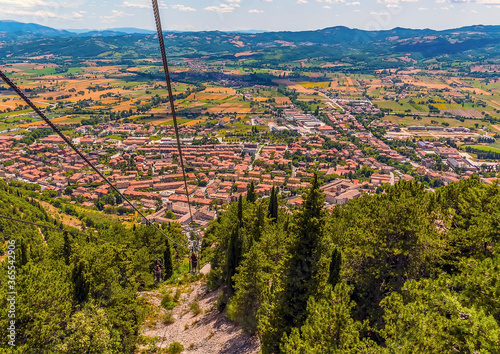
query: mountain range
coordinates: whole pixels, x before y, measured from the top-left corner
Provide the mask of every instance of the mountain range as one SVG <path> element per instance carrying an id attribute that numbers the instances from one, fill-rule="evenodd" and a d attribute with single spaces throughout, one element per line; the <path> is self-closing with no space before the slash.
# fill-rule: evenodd
<path id="1" fill-rule="evenodd" d="M 485 26 L 479 25 L 445 30 L 395 28 L 390 30 L 367 31 L 339 26 L 318 30 L 291 32 L 225 32 L 219 31 L 185 32 L 165 31 L 167 49 L 172 57 L 189 57 L 234 58 L 238 56 L 248 57 L 272 64 L 278 62 L 318 58 L 368 63 L 381 57 L 387 58 L 403 56 L 410 58 L 408 64 L 424 60 L 440 58 L 444 60 L 451 55 L 461 60 L 497 60 L 500 56 L 500 26 Z M 51 54 L 57 57 L 84 58 L 94 57 L 132 59 L 156 56 L 158 49 L 154 31 L 131 28 L 117 28 L 100 31 L 90 30 L 61 30 L 35 24 L 10 21 L 0 21 L 0 57 L 19 57 L 23 58 Z"/>

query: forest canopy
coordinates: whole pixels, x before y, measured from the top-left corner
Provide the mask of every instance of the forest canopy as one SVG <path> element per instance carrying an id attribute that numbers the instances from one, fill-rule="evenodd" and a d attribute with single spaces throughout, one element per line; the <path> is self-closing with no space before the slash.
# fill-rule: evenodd
<path id="1" fill-rule="evenodd" d="M 499 246 L 500 186 L 483 184 L 476 176 L 429 192 L 416 182 L 402 181 L 378 194 L 363 196 L 344 205 L 326 209 L 316 176 L 298 209 L 287 208 L 285 199 L 276 188 L 268 198 L 257 199 L 253 192 L 233 203 L 208 226 L 203 241 L 203 257 L 213 265 L 207 280 L 208 287 L 222 289 L 216 307 L 246 330 L 259 336 L 263 353 L 281 353 L 384 352 L 495 353 L 500 351 L 500 272 Z M 154 286 L 151 270 L 156 259 L 168 258 L 174 250 L 154 228 L 140 225 L 131 229 L 112 222 L 85 236 L 22 224 L 0 218 L 0 231 L 4 239 L 2 251 L 5 258 L 7 241 L 16 239 L 16 282 L 19 293 L 17 301 L 16 326 L 18 330 L 16 353 L 134 353 L 141 342 L 140 327 L 144 317 L 144 306 L 137 292 Z M 59 228 L 64 225 L 51 217 L 34 197 L 38 193 L 0 182 L 0 214 Z M 8 266 L 4 261 L 0 270 L 1 295 L 0 316 L 7 318 L 7 294 Z M 183 238 L 175 224 L 162 226 L 173 239 Z M 1 326 L 1 335 L 7 336 L 7 326 Z"/>
<path id="2" fill-rule="evenodd" d="M 304 198 L 303 205 L 296 211 L 287 210 L 281 197 L 235 203 L 210 226 L 204 241 L 213 268 L 208 285 L 224 288 L 218 303 L 219 309 L 226 311 L 229 317 L 260 337 L 263 353 L 294 353 L 371 352 L 492 353 L 500 351 L 500 304 L 498 240 L 500 235 L 500 186 L 482 184 L 476 176 L 428 193 L 419 183 L 402 181 L 385 189 L 384 193 L 365 196 L 325 211 L 324 198 L 316 180 Z M 279 205 L 278 211 L 271 213 L 275 199 Z"/>

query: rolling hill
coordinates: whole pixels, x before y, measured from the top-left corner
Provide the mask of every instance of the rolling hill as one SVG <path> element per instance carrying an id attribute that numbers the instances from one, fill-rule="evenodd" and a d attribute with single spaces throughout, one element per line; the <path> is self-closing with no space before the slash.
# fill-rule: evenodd
<path id="1" fill-rule="evenodd" d="M 455 29 L 444 30 L 395 28 L 390 30 L 376 31 L 367 31 L 339 26 L 314 31 L 246 33 L 211 31 L 201 32 L 165 32 L 167 48 L 171 57 L 196 57 L 207 56 L 213 59 L 234 59 L 235 54 L 252 51 L 252 58 L 268 64 L 274 64 L 278 62 L 319 58 L 369 64 L 371 61 L 409 55 L 416 61 L 432 59 L 448 60 L 450 53 L 457 60 L 471 61 L 492 59 L 496 61 L 500 54 L 500 26 L 471 26 Z M 154 32 L 129 28 L 74 33 L 33 24 L 26 24 L 10 21 L 0 21 L 0 58 L 27 58 L 48 54 L 58 57 L 81 59 L 99 57 L 108 58 L 135 59 L 156 56 L 158 50 Z"/>

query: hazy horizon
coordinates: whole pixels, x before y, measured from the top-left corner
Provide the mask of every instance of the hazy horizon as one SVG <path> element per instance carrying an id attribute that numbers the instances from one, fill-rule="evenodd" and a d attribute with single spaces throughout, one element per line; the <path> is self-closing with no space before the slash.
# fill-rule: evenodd
<path id="1" fill-rule="evenodd" d="M 486 25 L 497 25 L 500 12 L 500 0 L 361 0 L 223 0 L 185 1 L 180 5 L 177 0 L 166 0 L 161 2 L 160 9 L 165 30 L 188 31 L 218 30 L 223 31 L 295 31 L 312 30 L 337 26 L 343 26 L 365 30 L 384 30 L 399 27 L 418 29 L 428 28 L 438 30 L 481 24 Z M 102 30 L 111 28 L 130 27 L 153 30 L 155 25 L 149 0 L 104 0 L 99 2 L 78 0 L 71 1 L 65 0 L 0 0 L 0 20 L 9 20 L 34 23 L 59 29 L 83 29 Z"/>

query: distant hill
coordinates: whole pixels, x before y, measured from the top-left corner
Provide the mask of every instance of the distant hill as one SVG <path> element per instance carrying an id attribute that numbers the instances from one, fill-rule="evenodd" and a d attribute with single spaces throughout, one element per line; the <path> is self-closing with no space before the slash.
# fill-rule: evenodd
<path id="1" fill-rule="evenodd" d="M 54 29 L 49 27 L 36 24 L 32 23 L 24 23 L 13 21 L 0 21 L 0 40 L 14 40 L 34 38 L 68 37 L 76 35 L 68 31 Z"/>
<path id="2" fill-rule="evenodd" d="M 132 34 L 152 34 L 156 33 L 156 31 L 144 29 L 135 28 L 131 27 L 127 27 L 125 28 L 113 28 L 107 29 L 108 31 L 123 32 L 121 33 Z"/>
<path id="3" fill-rule="evenodd" d="M 367 31 L 339 26 L 316 30 L 292 32 L 288 31 L 255 33 L 211 31 L 197 32 L 187 32 L 165 31 L 167 48 L 171 57 L 196 57 L 207 56 L 216 59 L 232 59 L 239 52 L 252 52 L 252 57 L 264 64 L 277 65 L 283 62 L 319 58 L 353 64 L 361 64 L 366 67 L 389 66 L 398 61 L 401 66 L 411 66 L 416 62 L 434 59 L 450 60 L 447 56 L 452 54 L 454 59 L 469 61 L 490 59 L 498 60 L 500 56 L 500 26 L 483 26 L 479 25 L 441 31 L 429 29 L 414 29 L 398 28 L 380 31 Z M 154 31 L 131 28 L 117 28 L 100 31 L 88 31 L 81 33 L 59 30 L 33 24 L 26 24 L 10 21 L 0 21 L 0 39 L 5 42 L 0 48 L 0 57 L 27 57 L 49 54 L 82 59 L 96 57 L 122 59 L 132 59 L 150 57 L 158 54 L 158 46 Z M 397 58 L 408 56 L 412 58 L 405 63 Z"/>

